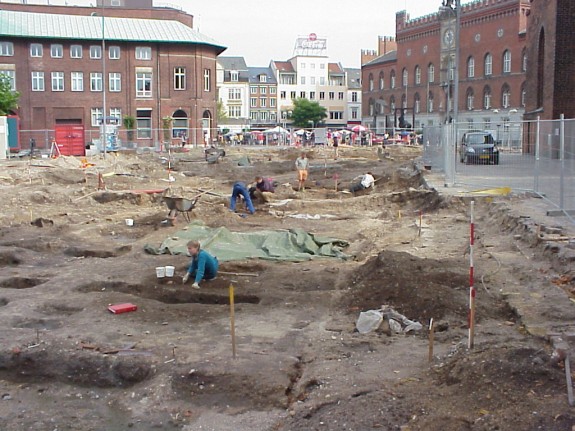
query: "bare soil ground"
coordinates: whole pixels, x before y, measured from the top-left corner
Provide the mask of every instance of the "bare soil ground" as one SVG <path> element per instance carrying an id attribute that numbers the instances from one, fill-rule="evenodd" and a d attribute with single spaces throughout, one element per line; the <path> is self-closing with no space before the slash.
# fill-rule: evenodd
<path id="1" fill-rule="evenodd" d="M 425 172 L 418 169 L 419 147 L 389 147 L 387 157 L 379 158 L 375 148 L 340 148 L 340 158 L 335 162 L 329 149 L 312 148 L 309 190 L 297 193 L 294 166 L 297 149 L 232 147 L 218 164 L 206 164 L 201 148 L 174 154 L 169 162 L 166 153 L 122 153 L 89 159 L 95 166 L 81 168 L 79 158 L 12 160 L 1 163 L 0 200 L 0 430 L 28 430 L 270 430 L 573 431 L 575 413 L 568 403 L 564 364 L 550 340 L 553 333 L 568 339 L 575 319 L 573 253 L 555 237 L 562 232 L 521 215 L 533 199 L 525 196 L 476 197 L 474 264 L 477 301 L 474 347 L 468 350 L 469 264 L 469 198 L 441 194 L 426 187 Z M 189 257 L 145 254 L 145 244 L 157 245 L 187 225 L 181 216 L 174 227 L 162 223 L 168 211 L 159 194 L 140 192 L 170 188 L 172 196 L 193 197 L 203 191 L 191 218 L 238 231 L 298 228 L 348 241 L 350 259 L 317 259 L 302 263 L 249 260 L 222 263 L 220 276 L 195 290 L 181 282 Z M 227 209 L 233 181 L 251 181 L 259 173 L 279 181 L 275 200 L 292 199 L 280 208 L 260 205 L 255 215 L 243 218 Z M 388 305 L 408 318 L 423 323 L 424 330 L 406 335 L 394 333 L 384 324 L 372 333 L 360 334 L 354 327 L 360 312 L 375 309 Z M 352 179 L 370 169 L 378 180 L 374 191 L 357 196 L 343 192 Z M 235 359 L 230 328 L 229 285 L 235 285 Z M 156 279 L 155 266 L 175 265 L 177 277 L 169 281 Z M 136 303 L 138 311 L 115 315 L 107 310 L 109 303 Z M 435 322 L 433 357 L 429 360 L 429 319 Z M 103 173 L 106 190 L 98 191 L 98 173 Z M 252 165 L 242 168 L 237 161 L 247 155 Z M 125 218 L 132 218 L 135 226 L 126 226 Z M 176 181 L 168 182 L 168 167 Z"/>

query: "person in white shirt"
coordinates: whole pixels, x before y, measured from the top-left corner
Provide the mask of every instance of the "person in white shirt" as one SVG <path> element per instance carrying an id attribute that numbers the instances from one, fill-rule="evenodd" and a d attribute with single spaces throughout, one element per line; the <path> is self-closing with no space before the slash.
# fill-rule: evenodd
<path id="1" fill-rule="evenodd" d="M 353 193 L 364 189 L 368 189 L 372 187 L 375 182 L 375 180 L 372 173 L 371 172 L 367 172 L 367 173 L 363 175 L 358 183 L 354 184 L 351 185 L 350 190 Z"/>

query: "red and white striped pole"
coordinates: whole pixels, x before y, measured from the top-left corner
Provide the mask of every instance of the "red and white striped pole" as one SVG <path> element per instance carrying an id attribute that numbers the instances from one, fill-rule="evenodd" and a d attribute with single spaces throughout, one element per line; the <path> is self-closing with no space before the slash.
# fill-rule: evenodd
<path id="1" fill-rule="evenodd" d="M 469 292 L 469 299 L 468 322 L 469 333 L 468 348 L 471 349 L 474 345 L 474 330 L 475 308 L 475 302 L 476 292 L 474 286 L 474 263 L 473 259 L 474 237 L 474 202 L 472 199 L 470 207 L 470 247 L 469 254 L 470 258 L 469 277 L 469 283 L 470 287 Z"/>

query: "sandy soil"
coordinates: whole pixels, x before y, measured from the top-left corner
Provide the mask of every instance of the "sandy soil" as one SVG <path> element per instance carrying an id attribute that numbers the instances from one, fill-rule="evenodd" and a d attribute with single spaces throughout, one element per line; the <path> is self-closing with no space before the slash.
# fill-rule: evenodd
<path id="1" fill-rule="evenodd" d="M 568 341 L 575 317 L 573 256 L 559 229 L 522 216 L 533 198 L 526 196 L 476 196 L 476 239 L 473 253 L 477 294 L 474 345 L 468 349 L 469 267 L 469 197 L 440 194 L 426 186 L 425 171 L 419 171 L 420 148 L 390 147 L 383 156 L 374 148 L 341 148 L 337 162 L 329 149 L 315 148 L 308 151 L 312 166 L 308 191 L 297 193 L 294 161 L 300 151 L 292 149 L 232 147 L 217 164 L 206 164 L 201 148 L 175 154 L 122 153 L 89 159 L 93 165 L 82 169 L 79 157 L 3 161 L 0 179 L 1 224 L 0 233 L 0 429 L 5 430 L 244 430 L 397 430 L 410 431 L 518 430 L 573 431 L 575 415 L 568 402 L 565 368 L 556 342 L 559 336 Z M 145 254 L 145 244 L 156 246 L 187 225 L 182 215 L 173 227 L 163 222 L 168 212 L 160 193 L 141 193 L 169 188 L 170 195 L 190 198 L 202 193 L 190 218 L 237 231 L 296 228 L 349 241 L 348 260 L 319 259 L 301 263 L 260 261 L 222 262 L 220 276 L 195 290 L 180 283 L 188 257 Z M 243 218 L 227 209 L 233 181 L 251 181 L 259 173 L 279 181 L 275 200 L 292 199 L 281 207 L 258 206 L 257 214 Z M 361 311 L 380 309 L 384 305 L 423 325 L 422 331 L 406 334 L 394 333 L 386 321 L 375 331 L 362 335 L 354 327 Z M 374 191 L 355 195 L 344 192 L 354 178 L 370 169 L 378 180 Z M 228 286 L 235 286 L 235 359 L 232 344 Z M 138 311 L 116 315 L 108 312 L 108 304 L 136 303 Z M 156 279 L 155 266 L 175 265 L 174 280 Z M 433 350 L 430 358 L 430 319 L 435 323 Z M 238 161 L 247 155 L 252 165 L 240 167 Z M 132 218 L 135 226 L 126 226 L 125 218 Z"/>

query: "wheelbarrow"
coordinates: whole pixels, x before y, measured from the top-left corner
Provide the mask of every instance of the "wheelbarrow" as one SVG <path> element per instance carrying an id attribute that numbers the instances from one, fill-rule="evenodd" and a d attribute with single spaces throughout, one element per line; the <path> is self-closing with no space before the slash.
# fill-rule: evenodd
<path id="1" fill-rule="evenodd" d="M 190 199 L 178 197 L 170 197 L 164 196 L 163 199 L 167 206 L 170 211 L 169 216 L 173 221 L 178 213 L 182 213 L 187 222 L 191 222 L 190 214 L 199 198 L 198 196 L 194 199 Z"/>

